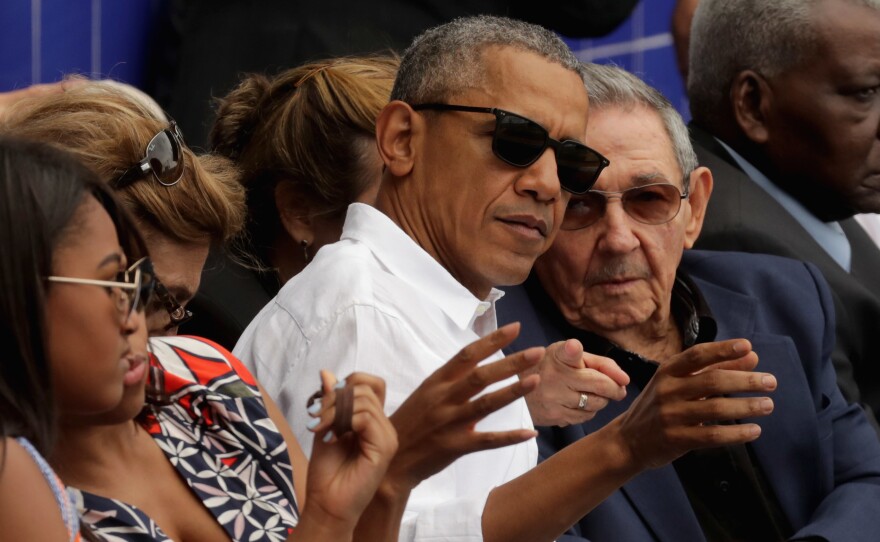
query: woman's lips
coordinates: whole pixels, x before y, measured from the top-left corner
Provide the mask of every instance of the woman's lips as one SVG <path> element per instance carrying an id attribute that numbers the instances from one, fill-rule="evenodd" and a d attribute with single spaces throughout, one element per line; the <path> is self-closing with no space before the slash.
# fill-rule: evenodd
<path id="1" fill-rule="evenodd" d="M 123 381 L 125 386 L 131 386 L 140 383 L 144 378 L 148 364 L 148 359 L 146 355 L 142 354 L 130 354 L 123 359 L 123 362 L 127 363 L 127 365 Z"/>

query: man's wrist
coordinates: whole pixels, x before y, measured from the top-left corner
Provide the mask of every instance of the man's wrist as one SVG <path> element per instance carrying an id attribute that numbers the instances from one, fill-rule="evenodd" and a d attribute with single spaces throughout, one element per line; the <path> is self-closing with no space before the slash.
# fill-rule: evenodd
<path id="1" fill-rule="evenodd" d="M 617 474 L 627 479 L 634 477 L 646 468 L 640 464 L 640 459 L 637 457 L 622 431 L 622 419 L 618 417 L 594 433 L 599 441 L 603 443 L 601 447 L 607 454 L 607 468 L 609 472 Z"/>
<path id="2" fill-rule="evenodd" d="M 394 474 L 392 466 L 386 473 L 379 485 L 374 496 L 374 500 L 386 506 L 392 506 L 401 503 L 404 507 L 411 492 L 417 484 L 410 481 L 405 477 L 399 477 Z"/>

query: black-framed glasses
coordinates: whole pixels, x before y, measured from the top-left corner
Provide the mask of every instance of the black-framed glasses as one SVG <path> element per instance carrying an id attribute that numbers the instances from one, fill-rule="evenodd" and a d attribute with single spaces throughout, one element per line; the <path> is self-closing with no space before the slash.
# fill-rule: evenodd
<path id="1" fill-rule="evenodd" d="M 103 287 L 113 296 L 116 306 L 123 318 L 126 322 L 135 312 L 144 310 L 154 290 L 156 281 L 151 262 L 148 257 L 143 257 L 126 270 L 119 273 L 117 281 L 107 281 L 73 277 L 53 276 L 45 277 L 49 282 L 88 285 Z"/>
<path id="2" fill-rule="evenodd" d="M 411 105 L 414 110 L 455 111 L 493 114 L 496 118 L 495 130 L 493 134 L 492 148 L 495 155 L 504 162 L 517 167 L 528 167 L 538 160 L 549 146 L 556 152 L 557 172 L 562 188 L 574 194 L 583 194 L 593 186 L 602 170 L 611 163 L 596 151 L 581 143 L 571 140 L 559 141 L 550 137 L 549 132 L 538 123 L 520 115 L 496 108 L 478 107 L 437 103 Z"/>
<path id="3" fill-rule="evenodd" d="M 113 185 L 117 190 L 123 188 L 151 174 L 155 180 L 164 186 L 172 186 L 178 183 L 183 177 L 185 168 L 184 163 L 183 149 L 185 145 L 182 133 L 175 121 L 172 120 L 168 128 L 161 130 L 151 139 L 146 148 L 144 158 L 124 172 Z"/>
<path id="4" fill-rule="evenodd" d="M 608 200 L 616 198 L 621 200 L 622 207 L 626 214 L 638 222 L 651 225 L 659 225 L 669 222 L 679 213 L 682 201 L 690 195 L 687 189 L 683 194 L 675 185 L 667 183 L 654 183 L 635 187 L 620 191 L 607 191 L 591 190 L 584 194 L 571 197 L 569 201 L 561 227 L 564 230 L 574 230 L 587 227 L 595 223 L 605 214 Z"/>
<path id="5" fill-rule="evenodd" d="M 190 321 L 194 316 L 192 312 L 181 305 L 161 282 L 157 278 L 155 281 L 155 293 L 157 298 L 169 315 L 170 321 L 163 329 L 166 331 L 184 324 Z"/>

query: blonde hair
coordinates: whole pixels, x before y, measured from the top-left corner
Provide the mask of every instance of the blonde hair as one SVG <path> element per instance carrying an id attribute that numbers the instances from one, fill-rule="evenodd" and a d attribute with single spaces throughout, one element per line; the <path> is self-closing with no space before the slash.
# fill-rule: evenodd
<path id="1" fill-rule="evenodd" d="M 379 177 L 379 171 L 369 171 L 365 166 L 375 147 L 376 118 L 389 99 L 399 61 L 394 56 L 368 56 L 330 59 L 306 64 L 271 77 L 255 74 L 247 75 L 235 90 L 218 100 L 218 117 L 211 131 L 210 139 L 213 150 L 235 160 L 242 171 L 241 181 L 248 189 L 248 203 L 251 219 L 251 237 L 258 249 L 270 246 L 280 227 L 273 189 L 278 182 L 290 182 L 316 213 L 340 213 Z"/>
<path id="2" fill-rule="evenodd" d="M 21 137 L 45 142 L 74 153 L 106 183 L 113 183 L 129 168 L 143 158 L 147 144 L 161 130 L 168 127 L 168 121 L 158 117 L 154 108 L 142 99 L 136 99 L 129 93 L 102 82 L 87 82 L 71 88 L 62 93 L 25 99 L 13 106 L 4 117 L 1 129 L 10 131 Z M 174 186 L 166 187 L 150 178 L 142 179 L 116 191 L 126 208 L 139 220 L 166 236 L 183 242 L 208 238 L 213 242 L 227 242 L 242 230 L 246 215 L 245 196 L 234 165 L 222 157 L 212 156 L 198 157 L 184 145 L 183 152 L 185 167 L 183 179 Z"/>

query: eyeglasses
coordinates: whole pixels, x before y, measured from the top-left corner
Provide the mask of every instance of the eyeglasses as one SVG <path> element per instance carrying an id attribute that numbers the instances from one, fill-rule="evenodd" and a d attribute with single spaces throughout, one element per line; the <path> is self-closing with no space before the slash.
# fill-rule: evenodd
<path id="1" fill-rule="evenodd" d="M 608 200 L 615 198 L 620 198 L 624 212 L 638 222 L 651 225 L 663 224 L 672 220 L 680 212 L 681 202 L 690 195 L 687 190 L 682 194 L 676 186 L 666 183 L 657 183 L 638 186 L 616 192 L 591 190 L 582 195 L 571 196 L 561 226 L 562 230 L 575 230 L 587 227 L 595 223 L 605 214 Z"/>
<path id="2" fill-rule="evenodd" d="M 178 183 L 183 177 L 184 169 L 183 149 L 185 145 L 182 133 L 175 121 L 171 121 L 169 128 L 163 129 L 151 139 L 146 148 L 144 158 L 123 173 L 113 185 L 115 189 L 121 189 L 150 174 L 163 186 L 172 186 Z"/>
<path id="3" fill-rule="evenodd" d="M 437 103 L 411 105 L 414 110 L 455 111 L 493 114 L 496 118 L 495 130 L 493 135 L 492 148 L 495 155 L 504 162 L 517 167 L 525 168 L 537 161 L 548 147 L 553 148 L 556 154 L 558 176 L 562 188 L 574 194 L 582 194 L 588 191 L 594 184 L 602 170 L 611 163 L 596 151 L 581 143 L 571 140 L 559 141 L 550 137 L 548 131 L 539 124 L 520 115 L 499 109 Z"/>
<path id="4" fill-rule="evenodd" d="M 139 260 L 128 269 L 119 273 L 118 281 L 107 281 L 79 278 L 55 276 L 46 277 L 48 281 L 58 283 L 79 284 L 106 287 L 114 299 L 117 308 L 123 317 L 123 321 L 127 321 L 136 311 L 142 311 L 149 301 L 154 289 L 155 281 L 152 265 L 149 259 L 145 257 Z"/>
<path id="5" fill-rule="evenodd" d="M 191 320 L 194 316 L 192 312 L 181 305 L 160 281 L 156 278 L 155 283 L 155 293 L 158 300 L 169 314 L 170 322 L 165 326 L 164 330 L 166 331 L 179 326 Z"/>

